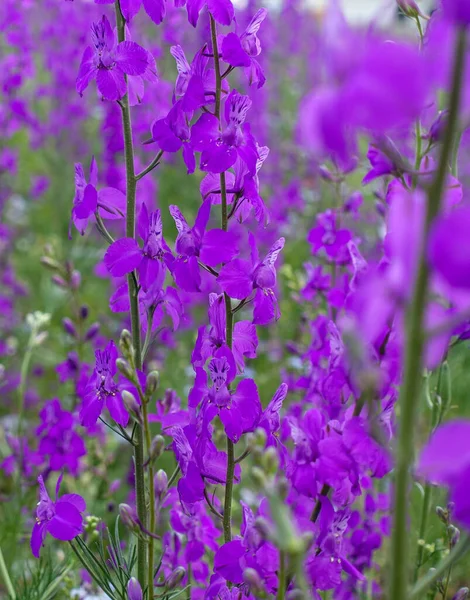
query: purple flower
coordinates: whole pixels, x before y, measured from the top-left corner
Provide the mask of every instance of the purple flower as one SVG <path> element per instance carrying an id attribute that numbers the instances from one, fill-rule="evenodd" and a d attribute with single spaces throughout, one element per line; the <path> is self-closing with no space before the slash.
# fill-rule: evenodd
<path id="1" fill-rule="evenodd" d="M 261 8 L 257 12 L 252 19 L 243 33 L 239 36 L 233 32 L 226 35 L 223 40 L 221 49 L 222 51 L 222 59 L 234 67 L 244 67 L 249 81 L 250 85 L 257 83 L 259 88 L 263 86 L 266 79 L 259 63 L 254 57 L 258 56 L 261 52 L 261 43 L 256 35 L 267 14 L 267 9 Z"/>
<path id="2" fill-rule="evenodd" d="M 372 168 L 365 176 L 362 181 L 362 184 L 365 185 L 382 176 L 386 175 L 395 174 L 397 169 L 394 163 L 377 147 L 371 144 L 368 151 L 367 156 L 371 164 Z"/>
<path id="3" fill-rule="evenodd" d="M 142 600 L 143 596 L 142 589 L 139 582 L 136 578 L 132 577 L 127 584 L 127 588 L 128 600 Z"/>
<path id="4" fill-rule="evenodd" d="M 118 357 L 117 349 L 113 341 L 110 341 L 104 350 L 97 350 L 95 353 L 96 362 L 94 371 L 88 382 L 83 400 L 83 404 L 80 413 L 81 424 L 86 427 L 94 425 L 101 414 L 105 405 L 114 421 L 124 427 L 126 426 L 129 420 L 129 416 L 125 408 L 121 397 L 120 390 L 114 379 L 117 371 L 116 360 Z"/>
<path id="5" fill-rule="evenodd" d="M 201 206 L 196 217 L 194 227 L 190 228 L 187 222 L 178 207 L 174 205 L 169 206 L 170 213 L 175 222 L 178 233 L 175 245 L 176 252 L 180 256 L 172 263 L 172 272 L 176 282 L 181 289 L 190 292 L 199 291 L 201 280 L 199 272 L 198 259 L 207 266 L 214 267 L 221 263 L 228 262 L 238 254 L 237 236 L 233 233 L 218 229 L 212 229 L 206 232 L 206 228 L 210 215 L 211 202 L 206 200 Z"/>
<path id="6" fill-rule="evenodd" d="M 256 351 L 258 344 L 258 340 L 255 326 L 248 321 L 237 321 L 234 326 L 232 350 L 227 346 L 226 333 L 226 315 L 224 297 L 222 293 L 218 295 L 214 293 L 209 295 L 209 326 L 200 326 L 191 359 L 194 368 L 204 366 L 208 358 L 225 356 L 229 362 L 231 368 L 229 378 L 233 379 L 238 369 L 239 374 L 243 372 L 245 358 L 256 358 Z"/>
<path id="7" fill-rule="evenodd" d="M 453 287 L 463 289 L 470 289 L 470 238 L 469 234 L 470 220 L 470 206 L 462 206 L 456 208 L 449 213 L 439 216 L 432 226 L 428 244 L 428 257 L 431 264 L 437 272 L 448 283 Z"/>
<path id="8" fill-rule="evenodd" d="M 161 214 L 159 209 L 149 214 L 144 203 L 138 217 L 138 232 L 144 243 L 141 249 L 134 238 L 123 237 L 110 245 L 103 259 L 109 272 L 115 277 L 120 277 L 137 269 L 139 276 L 139 282 L 145 292 L 152 285 L 157 279 L 162 286 L 167 266 L 171 265 L 173 258 L 170 250 L 163 238 Z"/>
<path id="9" fill-rule="evenodd" d="M 153 123 L 151 131 L 152 133 L 152 141 L 156 142 L 160 149 L 163 151 L 172 153 L 177 152 L 183 147 L 183 158 L 187 167 L 187 173 L 190 174 L 194 172 L 195 168 L 195 160 L 193 150 L 189 140 L 190 136 L 190 129 L 186 119 L 186 116 L 182 109 L 182 104 L 179 100 L 172 108 L 166 117 L 158 120 Z"/>
<path id="10" fill-rule="evenodd" d="M 230 25 L 234 17 L 234 8 L 232 2 L 229 0 L 186 0 L 186 4 L 189 22 L 196 28 L 200 12 L 205 5 L 211 14 L 216 22 L 222 25 Z M 184 5 L 184 0 L 182 0 L 182 5 Z"/>
<path id="11" fill-rule="evenodd" d="M 214 173 L 222 173 L 234 165 L 238 157 L 244 162 L 249 172 L 254 175 L 256 171 L 256 165 L 258 157 L 258 153 L 254 139 L 250 132 L 250 128 L 245 122 L 247 113 L 252 103 L 249 97 L 239 94 L 236 90 L 232 90 L 225 103 L 225 116 L 227 127 L 221 132 L 219 128 L 219 120 L 212 114 L 204 113 L 192 127 L 191 134 L 191 143 L 194 150 L 201 151 L 200 167 L 202 171 L 206 171 Z"/>
<path id="12" fill-rule="evenodd" d="M 83 529 L 82 520 L 83 522 L 82 514 L 86 508 L 86 504 L 83 498 L 77 494 L 65 494 L 59 499 L 58 497 L 62 476 L 59 477 L 56 487 L 56 498 L 55 502 L 50 499 L 42 476 L 38 476 L 38 480 L 40 492 L 40 497 L 36 512 L 36 522 L 32 530 L 31 543 L 31 549 L 34 556 L 39 558 L 41 548 L 48 532 L 55 538 L 62 541 L 70 541 L 82 533 Z"/>
<path id="13" fill-rule="evenodd" d="M 418 472 L 433 484 L 449 486 L 451 493 L 450 500 L 455 503 L 455 518 L 470 529 L 470 507 L 468 489 L 470 478 L 470 447 L 468 443 L 470 432 L 470 421 L 456 420 L 440 426 L 433 435 L 421 454 L 418 465 Z"/>
<path id="14" fill-rule="evenodd" d="M 284 246 L 285 238 L 280 238 L 273 245 L 263 260 L 260 261 L 254 237 L 250 234 L 249 238 L 251 250 L 251 261 L 240 259 L 235 259 L 225 265 L 221 270 L 217 280 L 224 292 L 233 298 L 242 299 L 247 298 L 255 289 L 253 323 L 263 325 L 270 323 L 273 319 L 278 319 L 280 315 L 276 297 L 273 290 L 276 284 L 276 277 L 275 262 Z"/>
<path id="15" fill-rule="evenodd" d="M 67 466 L 72 474 L 77 474 L 80 462 L 80 458 L 86 454 L 86 450 L 84 442 L 75 429 L 75 419 L 71 413 L 62 409 L 60 402 L 57 398 L 46 403 L 40 413 L 41 424 L 36 430 L 36 435 L 40 437 L 38 450 L 41 455 L 49 457 L 49 469 L 59 471 Z"/>
<path id="16" fill-rule="evenodd" d="M 146 50 L 134 42 L 130 41 L 117 42 L 116 37 L 106 16 L 104 14 L 101 21 L 92 24 L 92 46 L 88 46 L 84 52 L 77 77 L 76 88 L 81 96 L 92 79 L 96 78 L 98 90 L 104 99 L 115 101 L 121 99 L 127 93 L 126 76 L 143 76 L 149 69 L 152 59 Z"/>
<path id="17" fill-rule="evenodd" d="M 312 245 L 312 254 L 317 254 L 322 248 L 329 258 L 339 262 L 344 261 L 349 253 L 346 246 L 352 237 L 350 231 L 346 229 L 338 229 L 336 213 L 330 210 L 325 211 L 317 216 L 317 226 L 309 232 L 307 240 Z"/>
<path id="18" fill-rule="evenodd" d="M 97 211 L 102 218 L 107 219 L 119 219 L 124 217 L 126 213 L 126 196 L 119 190 L 112 187 L 106 187 L 97 191 L 97 184 L 98 174 L 97 165 L 94 157 L 92 157 L 90 168 L 90 178 L 89 183 L 87 182 L 82 164 L 78 163 L 75 166 L 75 194 L 73 202 L 72 215 L 71 220 L 82 236 L 88 224 L 89 218 Z"/>
<path id="19" fill-rule="evenodd" d="M 227 386 L 231 380 L 229 376 L 231 369 L 226 356 L 210 360 L 209 370 L 212 381 L 212 387 L 207 386 L 207 372 L 200 368 L 196 369 L 195 383 L 188 396 L 188 403 L 191 408 L 195 408 L 201 403 L 200 416 L 204 422 L 210 423 L 217 415 L 222 422 L 227 435 L 234 443 L 238 442 L 242 434 L 253 431 L 259 423 L 262 409 L 256 385 L 252 379 L 244 379 L 239 382 L 235 392 L 230 391 Z"/>
<path id="20" fill-rule="evenodd" d="M 470 24 L 470 6 L 467 0 L 441 0 L 443 14 L 450 20 L 456 23 L 456 24 L 466 26 Z"/>

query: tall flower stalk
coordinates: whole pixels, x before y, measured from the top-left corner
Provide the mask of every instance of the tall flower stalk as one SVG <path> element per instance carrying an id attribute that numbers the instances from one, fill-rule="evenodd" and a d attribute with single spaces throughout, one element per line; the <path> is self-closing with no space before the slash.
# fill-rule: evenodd
<path id="1" fill-rule="evenodd" d="M 126 94 L 120 102 L 124 140 L 126 175 L 126 237 L 135 238 L 136 188 L 137 184 L 135 173 L 134 153 L 130 109 L 128 94 Z M 144 455 L 144 435 L 142 425 L 136 424 L 134 439 L 135 483 L 137 514 L 143 526 L 147 528 L 147 515 L 145 493 Z M 135 355 L 135 366 L 138 371 L 142 369 L 141 341 L 138 294 L 138 288 L 135 273 L 131 272 L 127 277 L 129 294 L 132 342 Z M 139 582 L 143 588 L 147 583 L 147 543 L 140 535 L 137 542 L 137 570 Z M 125 23 L 122 13 L 119 0 L 115 0 L 115 8 L 118 38 L 120 43 L 125 41 Z"/>
<path id="2" fill-rule="evenodd" d="M 228 436 L 226 440 L 227 456 L 227 462 L 226 481 L 224 502 L 223 525 L 225 543 L 231 541 L 232 537 L 231 520 L 232 508 L 233 486 L 235 464 L 234 445 Z M 219 52 L 217 40 L 217 32 L 216 23 L 212 15 L 210 15 L 210 23 L 216 81 L 214 114 L 220 122 L 221 97 L 222 87 L 222 81 Z M 225 172 L 220 172 L 220 179 L 221 205 L 221 227 L 223 231 L 228 231 L 227 193 Z M 232 350 L 233 326 L 233 316 L 231 298 L 227 293 L 224 293 L 224 298 L 226 318 L 226 338 L 227 346 Z"/>
<path id="3" fill-rule="evenodd" d="M 407 315 L 407 326 L 404 377 L 399 402 L 401 410 L 396 457 L 394 503 L 395 516 L 392 539 L 390 588 L 389 595 L 390 600 L 402 600 L 406 595 L 409 571 L 408 498 L 410 479 L 410 468 L 413 459 L 415 439 L 415 425 L 420 387 L 425 337 L 423 325 L 429 286 L 429 273 L 426 254 L 426 243 L 431 225 L 438 214 L 441 205 L 445 182 L 457 127 L 465 60 L 466 31 L 460 28 L 457 36 L 449 106 L 448 123 L 442 147 L 439 164 L 434 181 L 429 189 L 425 225 L 414 291 Z"/>

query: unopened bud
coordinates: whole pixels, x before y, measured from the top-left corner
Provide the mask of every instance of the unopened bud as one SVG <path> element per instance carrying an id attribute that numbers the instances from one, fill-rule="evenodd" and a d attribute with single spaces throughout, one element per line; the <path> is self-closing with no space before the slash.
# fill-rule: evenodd
<path id="1" fill-rule="evenodd" d="M 65 317 L 62 321 L 62 324 L 65 331 L 67 333 L 72 337 L 76 338 L 77 336 L 77 332 L 74 324 L 70 318 Z"/>
<path id="2" fill-rule="evenodd" d="M 125 328 L 121 333 L 119 342 L 119 346 L 124 357 L 133 365 L 134 359 L 134 350 L 133 346 L 131 333 Z"/>
<path id="3" fill-rule="evenodd" d="M 80 287 L 81 281 L 81 275 L 79 271 L 75 270 L 74 270 L 71 275 L 70 281 L 70 285 L 72 289 L 76 290 Z"/>
<path id="4" fill-rule="evenodd" d="M 165 586 L 167 590 L 175 589 L 185 576 L 187 571 L 181 566 L 173 570 L 173 571 L 165 581 Z"/>
<path id="5" fill-rule="evenodd" d="M 155 461 L 161 456 L 164 451 L 166 443 L 162 435 L 158 435 L 153 438 L 150 449 L 150 460 Z"/>
<path id="6" fill-rule="evenodd" d="M 85 335 L 85 339 L 86 341 L 90 341 L 96 336 L 99 331 L 100 327 L 100 323 L 94 322 L 87 331 Z"/>
<path id="7" fill-rule="evenodd" d="M 151 371 L 147 376 L 146 380 L 145 389 L 145 396 L 150 398 L 156 390 L 158 386 L 159 382 L 159 375 L 158 371 Z"/>
<path id="8" fill-rule="evenodd" d="M 258 487 L 264 488 L 267 484 L 267 479 L 264 471 L 260 468 L 255 466 L 256 467 L 253 467 L 251 475 Z"/>
<path id="9" fill-rule="evenodd" d="M 436 120 L 432 124 L 426 137 L 431 144 L 435 144 L 441 141 L 443 137 L 444 131 L 446 130 L 448 121 L 448 112 L 449 111 L 445 110 L 440 112 Z"/>
<path id="10" fill-rule="evenodd" d="M 127 361 L 119 357 L 116 361 L 116 366 L 120 373 L 129 380 L 132 381 L 134 380 L 134 375 L 133 371 Z"/>
<path id="11" fill-rule="evenodd" d="M 79 310 L 79 314 L 81 319 L 84 320 L 86 320 L 88 316 L 89 312 L 89 310 L 87 306 L 86 305 L 82 305 Z"/>
<path id="12" fill-rule="evenodd" d="M 61 276 L 57 275 L 53 275 L 51 278 L 51 281 L 56 285 L 59 287 L 66 289 L 68 287 L 67 283 Z"/>
<path id="13" fill-rule="evenodd" d="M 465 587 L 461 587 L 452 598 L 452 600 L 467 600 L 469 593 L 469 588 Z"/>
<path id="14" fill-rule="evenodd" d="M 41 264 L 47 268 L 53 271 L 59 271 L 61 267 L 59 263 L 55 260 L 47 256 L 43 256 L 40 260 Z"/>
<path id="15" fill-rule="evenodd" d="M 450 525 L 447 530 L 449 538 L 449 543 L 452 548 L 457 544 L 460 538 L 460 530 L 456 527 L 454 525 Z"/>
<path id="16" fill-rule="evenodd" d="M 125 527 L 126 527 L 132 531 L 136 532 L 140 531 L 139 525 L 133 510 L 128 504 L 122 503 L 119 506 L 119 512 L 120 518 Z"/>
<path id="17" fill-rule="evenodd" d="M 448 516 L 448 511 L 441 507 L 442 506 L 437 506 L 435 510 L 436 514 L 438 517 L 444 524 L 448 524 L 448 520 L 449 514 Z"/>
<path id="18" fill-rule="evenodd" d="M 243 572 L 243 579 L 245 583 L 249 585 L 251 592 L 256 596 L 265 595 L 265 588 L 263 582 L 258 573 L 255 569 L 251 568 L 246 568 Z"/>
<path id="19" fill-rule="evenodd" d="M 124 403 L 126 409 L 130 414 L 138 423 L 142 424 L 141 408 L 133 394 L 126 390 L 123 390 L 121 393 L 122 399 Z"/>
<path id="20" fill-rule="evenodd" d="M 397 5 L 407 17 L 414 18 L 420 17 L 425 18 L 425 15 L 421 11 L 415 1 L 416 0 L 397 0 Z"/>
<path id="21" fill-rule="evenodd" d="M 127 587 L 128 600 L 142 600 L 143 596 L 142 588 L 141 588 L 140 584 L 136 578 L 132 577 L 129 581 Z"/>
<path id="22" fill-rule="evenodd" d="M 162 468 L 156 474 L 154 478 L 154 488 L 156 497 L 161 498 L 166 492 L 168 488 L 168 477 L 166 473 Z"/>

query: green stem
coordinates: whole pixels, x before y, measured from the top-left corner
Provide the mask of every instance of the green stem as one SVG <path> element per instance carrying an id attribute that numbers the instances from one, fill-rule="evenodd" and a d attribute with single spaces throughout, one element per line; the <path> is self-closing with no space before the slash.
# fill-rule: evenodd
<path id="1" fill-rule="evenodd" d="M 233 442 L 227 437 L 226 448 L 227 446 L 227 462 L 226 481 L 224 503 L 223 524 L 224 538 L 225 542 L 231 541 L 232 537 L 231 524 L 234 471 L 235 469 L 235 455 Z M 220 120 L 221 97 L 222 81 L 220 67 L 219 54 L 217 42 L 217 32 L 215 20 L 210 14 L 210 21 L 211 35 L 214 59 L 214 64 L 216 83 L 216 90 L 214 115 Z M 227 199 L 226 180 L 225 174 L 223 171 L 220 175 L 221 205 L 221 229 L 227 232 L 228 226 Z M 228 347 L 232 349 L 233 327 L 233 318 L 231 298 L 224 292 L 224 297 L 226 317 L 226 342 Z"/>
<path id="2" fill-rule="evenodd" d="M 406 598 L 409 600 L 421 599 L 424 592 L 458 561 L 470 550 L 470 537 L 467 536 L 455 546 L 450 554 L 430 573 L 418 581 L 416 585 L 411 590 Z"/>
<path id="3" fill-rule="evenodd" d="M 278 579 L 278 589 L 277 593 L 276 600 L 284 600 L 285 596 L 286 586 L 287 588 L 286 557 L 284 551 L 280 551 L 279 561 L 280 563 Z"/>
<path id="4" fill-rule="evenodd" d="M 146 446 L 146 451 L 149 458 L 148 470 L 149 488 L 149 511 L 150 515 L 149 520 L 149 530 L 153 535 L 155 532 L 156 521 L 155 502 L 154 475 L 154 469 L 152 460 L 150 456 L 151 446 L 151 438 L 147 405 L 149 398 L 144 397 L 141 393 L 142 410 L 143 422 Z M 154 566 L 154 538 L 150 536 L 149 538 L 148 559 L 148 595 L 149 599 L 153 598 L 154 584 Z"/>
<path id="5" fill-rule="evenodd" d="M 6 565 L 4 560 L 3 553 L 0 546 L 0 572 L 5 583 L 8 593 L 12 600 L 16 600 L 16 594 L 11 581 Z"/>
<path id="6" fill-rule="evenodd" d="M 420 540 L 425 540 L 426 533 L 429 513 L 431 503 L 432 491 L 430 484 L 426 484 L 424 491 L 423 501 L 421 515 L 418 538 Z M 419 545 L 418 548 L 415 571 L 414 576 L 414 582 L 418 581 L 419 570 L 423 563 L 424 553 L 424 545 Z"/>
<path id="7" fill-rule="evenodd" d="M 459 30 L 456 48 L 452 80 L 448 125 L 443 143 L 440 161 L 434 181 L 428 192 L 427 212 L 415 286 L 412 299 L 407 314 L 407 330 L 404 377 L 399 401 L 400 413 L 395 474 L 394 512 L 395 516 L 392 538 L 390 587 L 389 600 L 401 600 L 405 598 L 408 581 L 409 554 L 408 509 L 408 491 L 410 480 L 409 467 L 413 460 L 415 419 L 420 386 L 424 343 L 423 321 L 429 281 L 429 273 L 426 261 L 425 245 L 430 227 L 439 210 L 447 173 L 447 169 L 457 125 L 465 57 L 465 30 Z"/>
<path id="8" fill-rule="evenodd" d="M 126 237 L 135 238 L 136 181 L 134 162 L 134 154 L 131 119 L 128 97 L 127 93 L 120 103 L 121 108 L 124 139 L 126 174 Z M 143 431 L 141 426 L 137 426 L 135 433 L 134 460 L 135 464 L 135 482 L 137 514 L 144 527 L 147 527 L 147 516 L 145 495 Z M 131 325 L 131 329 L 135 358 L 135 365 L 138 370 L 142 369 L 140 326 L 138 296 L 138 289 L 135 277 L 132 272 L 127 278 L 129 291 Z M 139 537 L 137 544 L 137 579 L 144 590 L 147 583 L 147 545 L 145 539 Z M 118 36 L 118 41 L 122 43 L 125 39 L 125 22 L 121 10 L 119 0 L 115 0 L 115 7 Z"/>

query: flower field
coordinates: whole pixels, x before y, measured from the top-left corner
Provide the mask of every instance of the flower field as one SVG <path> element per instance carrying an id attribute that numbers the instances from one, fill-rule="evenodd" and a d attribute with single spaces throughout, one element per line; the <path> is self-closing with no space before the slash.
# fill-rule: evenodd
<path id="1" fill-rule="evenodd" d="M 7 600 L 465 600 L 470 594 L 470 118 L 470 1 L 440 0 L 432 11 L 414 0 L 389 0 L 395 20 L 353 25 L 343 15 L 339 0 L 329 0 L 322 13 L 297 0 L 263 6 L 256 1 L 202 0 L 2 0 L 0 14 L 0 598 Z"/>

